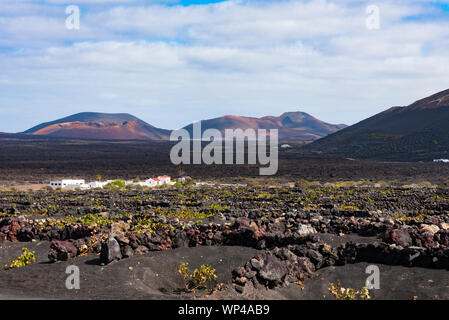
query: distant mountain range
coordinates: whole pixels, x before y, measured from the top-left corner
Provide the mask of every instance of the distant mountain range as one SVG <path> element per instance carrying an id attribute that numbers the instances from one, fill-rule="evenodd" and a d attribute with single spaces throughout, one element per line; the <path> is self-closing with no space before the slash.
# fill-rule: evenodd
<path id="1" fill-rule="evenodd" d="M 53 137 L 91 139 L 114 140 L 168 140 L 171 131 L 155 127 L 134 116 L 125 113 L 119 114 L 84 112 L 49 122 L 43 123 L 27 130 L 22 133 L 34 135 Z M 270 116 L 258 118 L 239 116 L 227 116 L 201 121 L 202 131 L 211 128 L 217 129 L 223 133 L 225 129 L 278 129 L 279 139 L 290 140 L 315 140 L 346 127 L 344 124 L 335 125 L 323 122 L 303 112 L 287 112 L 278 117 Z M 185 127 L 192 135 L 192 124 Z"/>
<path id="2" fill-rule="evenodd" d="M 315 141 L 302 147 L 299 151 L 305 155 L 313 155 L 334 157 L 363 158 L 394 160 L 426 160 L 440 158 L 449 158 L 449 89 L 417 101 L 406 107 L 393 107 L 351 126 L 325 123 L 304 112 L 288 112 L 278 116 L 267 116 L 259 118 L 229 115 L 201 121 L 202 131 L 212 128 L 217 129 L 224 134 L 224 129 L 277 129 L 281 140 Z M 41 124 L 19 134 L 1 134 L 2 137 L 10 138 L 17 137 L 90 139 L 113 140 L 168 140 L 172 130 L 157 128 L 130 114 L 117 114 L 85 112 Z M 192 134 L 192 124 L 183 127 Z"/>
<path id="3" fill-rule="evenodd" d="M 360 158 L 397 159 L 418 159 L 449 158 L 449 89 L 417 101 L 406 107 L 394 107 L 314 142 L 302 148 L 306 153 L 333 156 L 340 156 Z"/>
<path id="4" fill-rule="evenodd" d="M 306 113 L 302 112 L 287 112 L 278 117 L 272 116 L 268 116 L 260 118 L 237 116 L 229 115 L 207 120 L 201 121 L 201 127 L 202 131 L 209 129 L 218 129 L 224 137 L 224 133 L 225 129 L 260 129 L 278 129 L 279 139 L 288 140 L 315 140 L 346 127 L 346 125 L 342 124 L 335 125 L 321 121 Z M 193 128 L 193 124 L 184 127 L 192 136 Z"/>

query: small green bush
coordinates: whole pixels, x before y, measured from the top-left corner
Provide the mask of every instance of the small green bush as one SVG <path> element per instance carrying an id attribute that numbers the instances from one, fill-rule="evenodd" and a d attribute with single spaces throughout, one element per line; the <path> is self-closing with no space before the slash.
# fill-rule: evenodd
<path id="1" fill-rule="evenodd" d="M 143 217 L 135 217 L 132 224 L 132 233 L 136 234 L 140 234 L 148 232 L 151 233 L 155 233 L 158 231 L 168 231 L 174 228 L 171 225 L 156 221 L 156 219 L 152 217 L 145 216 Z"/>
<path id="2" fill-rule="evenodd" d="M 217 277 L 215 274 L 215 269 L 211 267 L 211 266 L 207 264 L 195 269 L 193 273 L 189 275 L 188 267 L 189 263 L 185 262 L 178 267 L 178 272 L 183 276 L 184 282 L 185 287 L 187 291 L 193 291 L 199 288 L 203 287 L 209 281 L 215 280 Z"/>
<path id="3" fill-rule="evenodd" d="M 209 205 L 208 209 L 213 212 L 215 213 L 219 213 L 219 212 L 228 210 L 231 208 L 228 206 L 223 206 L 219 204 L 211 204 L 213 205 Z"/>
<path id="4" fill-rule="evenodd" d="M 310 182 L 304 179 L 301 179 L 295 182 L 295 187 L 300 188 L 308 187 L 312 184 Z"/>
<path id="5" fill-rule="evenodd" d="M 357 211 L 360 209 L 356 206 L 350 205 L 346 205 L 342 204 L 340 206 L 340 210 L 343 211 Z"/>
<path id="6" fill-rule="evenodd" d="M 109 183 L 104 186 L 106 189 L 109 188 L 125 188 L 125 186 L 126 186 L 124 182 L 120 180 L 116 180 L 114 181 L 113 181 Z"/>
<path id="7" fill-rule="evenodd" d="M 12 259 L 11 263 L 8 267 L 6 264 L 5 269 L 9 269 L 22 267 L 33 263 L 36 261 L 35 255 L 35 251 L 31 252 L 26 248 L 22 248 L 22 255 L 15 259 Z"/>
<path id="8" fill-rule="evenodd" d="M 341 284 L 339 280 L 338 280 L 336 284 L 330 282 L 329 291 L 337 300 L 368 300 L 371 298 L 368 290 L 365 286 L 360 289 L 362 290 L 357 290 L 357 291 L 352 288 L 345 288 L 341 287 Z"/>

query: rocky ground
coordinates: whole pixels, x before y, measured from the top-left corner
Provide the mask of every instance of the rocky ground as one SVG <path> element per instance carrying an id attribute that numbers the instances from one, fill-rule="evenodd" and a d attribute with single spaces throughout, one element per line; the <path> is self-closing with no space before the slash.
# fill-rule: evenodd
<path id="1" fill-rule="evenodd" d="M 380 270 L 380 289 L 369 290 L 372 299 L 448 299 L 449 241 L 449 189 L 444 186 L 412 186 L 404 187 L 366 184 L 352 185 L 345 184 L 307 185 L 303 182 L 294 187 L 202 187 L 158 189 L 68 191 L 5 191 L 0 193 L 0 266 L 6 265 L 19 256 L 24 246 L 36 253 L 36 262 L 24 267 L 0 271 L 0 298 L 13 298 L 172 299 L 334 299 L 329 292 L 330 283 L 341 281 L 342 286 L 360 290 L 369 274 L 365 272 L 368 265 L 377 265 Z M 176 268 L 187 261 L 191 270 L 207 263 L 216 269 L 217 278 L 207 283 L 205 287 L 191 292 L 185 291 L 183 280 Z M 81 287 L 78 291 L 65 288 L 66 269 L 71 264 L 80 268 Z"/>

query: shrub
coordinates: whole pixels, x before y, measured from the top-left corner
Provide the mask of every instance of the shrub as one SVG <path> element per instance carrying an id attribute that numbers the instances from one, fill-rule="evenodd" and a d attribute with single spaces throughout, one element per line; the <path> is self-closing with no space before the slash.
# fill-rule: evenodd
<path id="1" fill-rule="evenodd" d="M 295 187 L 300 188 L 308 187 L 312 184 L 310 182 L 304 179 L 301 179 L 295 182 Z"/>
<path id="2" fill-rule="evenodd" d="M 100 227 L 107 226 L 111 224 L 112 222 L 111 220 L 105 217 L 103 217 L 97 214 L 90 214 L 90 213 L 81 217 L 80 220 L 82 224 L 88 226 L 92 226 L 96 225 Z"/>
<path id="3" fill-rule="evenodd" d="M 219 204 L 211 204 L 213 205 L 209 205 L 208 209 L 214 213 L 219 213 L 219 212 L 228 210 L 231 208 L 228 206 L 223 206 Z"/>
<path id="4" fill-rule="evenodd" d="M 258 194 L 253 198 L 258 199 L 270 199 L 272 195 L 269 193 L 267 192 L 263 192 Z"/>
<path id="5" fill-rule="evenodd" d="M 186 187 L 194 186 L 196 182 L 194 179 L 188 178 L 186 177 L 184 185 Z"/>
<path id="6" fill-rule="evenodd" d="M 340 210 L 343 211 L 357 211 L 360 209 L 356 206 L 350 205 L 346 205 L 342 204 L 340 206 Z"/>
<path id="7" fill-rule="evenodd" d="M 125 186 L 126 186 L 124 182 L 120 180 L 116 180 L 114 181 L 113 181 L 105 185 L 105 188 L 125 188 Z"/>
<path id="8" fill-rule="evenodd" d="M 179 219 L 203 219 L 211 217 L 218 213 L 219 211 L 212 209 L 214 208 L 210 208 L 207 210 L 203 210 L 195 211 L 188 208 L 184 206 L 183 206 L 177 210 L 173 210 L 161 208 L 156 208 L 155 213 L 156 216 L 160 216 L 175 217 Z M 223 207 L 223 210 L 227 208 Z"/>
<path id="9" fill-rule="evenodd" d="M 438 195 L 436 195 L 432 197 L 432 199 L 440 201 L 449 201 L 449 198 L 445 198 Z"/>
<path id="10" fill-rule="evenodd" d="M 336 284 L 330 282 L 329 291 L 337 300 L 368 300 L 371 298 L 368 290 L 365 286 L 360 289 L 362 290 L 357 290 L 357 291 L 352 288 L 345 288 L 341 287 L 341 284 L 339 280 L 338 280 Z"/>
<path id="11" fill-rule="evenodd" d="M 339 181 L 334 184 L 336 188 L 343 188 L 354 187 L 358 185 L 358 182 L 354 181 Z"/>
<path id="12" fill-rule="evenodd" d="M 215 280 L 217 277 L 215 274 L 215 269 L 211 267 L 211 266 L 207 264 L 195 269 L 193 273 L 189 275 L 188 267 L 189 263 L 185 262 L 178 267 L 178 271 L 183 277 L 185 287 L 187 291 L 193 291 L 199 288 L 203 287 L 209 281 Z"/>
<path id="13" fill-rule="evenodd" d="M 142 217 L 136 217 L 133 219 L 132 228 L 133 232 L 131 233 L 140 234 L 148 232 L 151 233 L 155 233 L 158 231 L 168 231 L 172 229 L 173 228 L 171 225 L 160 222 L 158 222 L 156 218 L 146 216 Z"/>
<path id="14" fill-rule="evenodd" d="M 9 269 L 22 267 L 30 264 L 35 262 L 36 260 L 35 255 L 35 251 L 31 252 L 26 248 L 22 248 L 22 255 L 15 259 L 12 259 L 11 263 L 8 267 L 6 264 L 5 269 Z"/>

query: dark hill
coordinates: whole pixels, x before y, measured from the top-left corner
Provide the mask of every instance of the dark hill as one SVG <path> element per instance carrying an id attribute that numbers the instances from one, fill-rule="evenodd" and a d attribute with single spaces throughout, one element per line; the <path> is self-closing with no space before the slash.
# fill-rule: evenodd
<path id="1" fill-rule="evenodd" d="M 306 153 L 359 158 L 373 158 L 399 160 L 428 160 L 436 158 L 449 158 L 449 89 L 417 101 L 406 107 L 394 107 L 308 145 L 303 148 Z"/>

